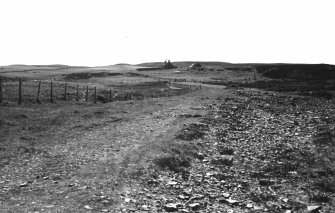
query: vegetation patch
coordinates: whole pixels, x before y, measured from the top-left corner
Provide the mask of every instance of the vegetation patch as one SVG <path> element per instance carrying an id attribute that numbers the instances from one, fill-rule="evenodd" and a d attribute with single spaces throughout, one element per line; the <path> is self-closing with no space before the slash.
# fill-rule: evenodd
<path id="1" fill-rule="evenodd" d="M 316 192 L 318 193 L 314 193 L 311 197 L 310 200 L 315 202 L 326 203 L 331 201 L 331 196 L 329 196 L 329 194 L 322 192 Z"/>
<path id="2" fill-rule="evenodd" d="M 183 140 L 188 141 L 199 139 L 203 139 L 206 134 L 209 130 L 209 126 L 205 124 L 192 124 L 188 125 L 183 129 L 176 135 L 176 138 L 179 139 Z"/>
<path id="3" fill-rule="evenodd" d="M 220 154 L 223 155 L 233 155 L 234 153 L 234 149 L 232 147 L 222 146 L 223 145 L 217 147 Z"/>
<path id="4" fill-rule="evenodd" d="M 320 190 L 326 192 L 328 192 L 335 193 L 335 177 L 331 177 L 325 178 L 326 177 L 322 178 L 321 178 L 315 181 L 314 186 Z"/>
<path id="5" fill-rule="evenodd" d="M 102 77 L 115 76 L 122 75 L 121 73 L 117 73 L 101 72 L 97 73 L 83 72 L 79 72 L 77 73 L 64 74 L 63 76 L 64 80 L 70 81 L 75 80 L 83 80 L 92 78 L 97 77 Z"/>
<path id="6" fill-rule="evenodd" d="M 181 172 L 185 171 L 185 169 L 191 166 L 191 159 L 180 155 L 171 155 L 169 156 L 161 157 L 154 160 L 154 163 L 160 167 L 162 169 L 167 169 L 179 173 L 177 172 Z"/>

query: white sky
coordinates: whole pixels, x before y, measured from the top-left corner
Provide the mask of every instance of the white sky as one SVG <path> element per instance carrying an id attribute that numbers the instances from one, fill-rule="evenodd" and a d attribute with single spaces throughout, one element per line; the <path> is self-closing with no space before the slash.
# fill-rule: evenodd
<path id="1" fill-rule="evenodd" d="M 335 2 L 331 0 L 197 0 L 17 0 L 0 0 L 0 65 L 19 64 L 42 64 L 95 65 L 108 65 L 118 63 L 137 63 L 169 60 L 173 61 L 192 60 L 237 62 L 235 63 L 254 62 L 327 63 L 335 64 Z"/>

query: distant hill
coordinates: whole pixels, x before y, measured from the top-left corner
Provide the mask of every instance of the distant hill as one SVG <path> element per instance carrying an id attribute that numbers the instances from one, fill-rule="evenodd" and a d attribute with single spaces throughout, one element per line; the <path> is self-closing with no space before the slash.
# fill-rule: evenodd
<path id="1" fill-rule="evenodd" d="M 180 67 L 190 67 L 193 63 L 198 62 L 203 66 L 221 67 L 227 69 L 238 71 L 248 71 L 257 70 L 258 74 L 262 75 L 266 77 L 277 79 L 283 78 L 299 80 L 328 80 L 335 79 L 335 65 L 325 64 L 298 64 L 276 63 L 269 64 L 263 63 L 240 63 L 216 62 L 192 61 L 183 61 L 179 62 L 172 62 L 173 65 Z M 152 62 L 148 63 L 143 63 L 139 66 L 152 67 L 162 67 L 164 64 L 164 62 Z"/>
<path id="2" fill-rule="evenodd" d="M 127 63 L 116 63 L 118 64 L 113 64 L 116 65 L 131 65 Z M 112 64 L 111 66 L 113 66 Z"/>
<path id="3" fill-rule="evenodd" d="M 213 61 L 178 61 L 171 63 L 175 66 L 182 68 L 190 67 L 194 63 L 199 62 L 204 67 L 211 67 L 217 69 L 236 71 L 252 71 L 256 70 L 259 75 L 270 78 L 277 79 L 313 80 L 335 80 L 335 65 L 325 64 L 298 64 L 276 63 L 269 64 L 261 63 L 233 63 Z M 23 72 L 41 70 L 55 70 L 88 68 L 93 70 L 96 69 L 106 69 L 143 70 L 150 70 L 164 67 L 164 62 L 151 62 L 147 63 L 143 63 L 135 65 L 130 65 L 126 63 L 119 63 L 115 65 L 100 67 L 72 66 L 59 64 L 45 65 L 28 65 L 18 64 L 7 66 L 2 66 L 0 72 L 0 73 Z"/>
<path id="4" fill-rule="evenodd" d="M 174 65 L 180 67 L 188 67 L 192 65 L 193 63 L 198 62 L 202 65 L 207 66 L 219 66 L 232 65 L 231 63 L 223 62 L 215 62 L 197 61 L 180 61 L 176 62 L 170 62 Z M 139 66 L 154 67 L 160 67 L 164 66 L 164 62 L 151 62 L 147 63 L 143 63 L 137 65 Z"/>

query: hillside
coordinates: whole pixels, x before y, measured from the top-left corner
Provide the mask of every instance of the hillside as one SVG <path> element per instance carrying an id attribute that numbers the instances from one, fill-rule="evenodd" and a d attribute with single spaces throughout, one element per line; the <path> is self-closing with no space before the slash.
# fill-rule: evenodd
<path id="1" fill-rule="evenodd" d="M 188 67 L 193 64 L 193 63 L 198 62 L 205 66 L 219 66 L 232 65 L 231 63 L 223 62 L 213 62 L 195 61 L 182 61 L 178 62 L 173 62 L 172 61 L 173 65 L 180 67 Z M 160 67 L 164 65 L 164 62 L 149 62 L 147 63 L 143 63 L 137 65 L 139 66 L 156 67 Z"/>
<path id="2" fill-rule="evenodd" d="M 203 62 L 199 62 L 202 66 L 209 67 L 219 67 L 232 70 L 239 71 L 244 71 L 246 67 L 250 70 L 256 69 L 259 75 L 270 78 L 277 79 L 283 78 L 287 79 L 304 80 L 326 80 L 335 79 L 335 65 L 325 64 L 297 64 L 275 63 L 271 64 L 257 63 L 239 63 L 215 62 Z M 171 62 L 176 66 L 180 68 L 185 68 L 190 66 L 197 61 L 182 61 L 180 62 Z M 162 62 L 152 62 L 148 63 L 142 63 L 137 66 L 154 67 L 161 67 L 165 64 Z"/>

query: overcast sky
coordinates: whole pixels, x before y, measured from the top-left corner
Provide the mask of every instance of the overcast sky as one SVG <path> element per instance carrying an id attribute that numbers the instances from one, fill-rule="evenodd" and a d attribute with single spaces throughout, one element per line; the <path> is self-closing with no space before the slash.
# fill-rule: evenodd
<path id="1" fill-rule="evenodd" d="M 191 60 L 237 62 L 235 63 L 254 62 L 327 63 L 335 64 L 335 2 L 330 0 L 186 0 L 7 0 L 0 0 L 0 65 L 19 64 L 57 64 L 80 65 L 108 65 L 118 63 L 129 63 L 133 64 L 145 62 L 170 60 L 174 61 Z"/>

